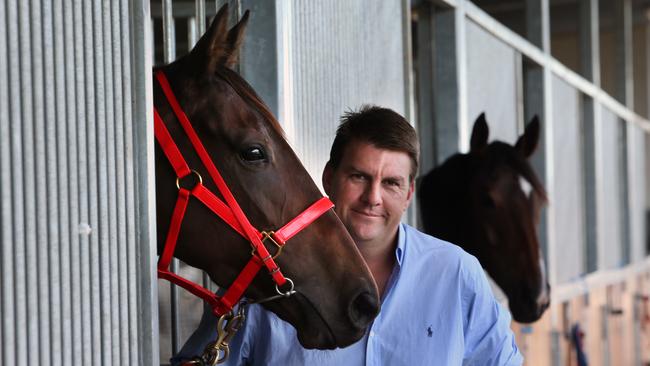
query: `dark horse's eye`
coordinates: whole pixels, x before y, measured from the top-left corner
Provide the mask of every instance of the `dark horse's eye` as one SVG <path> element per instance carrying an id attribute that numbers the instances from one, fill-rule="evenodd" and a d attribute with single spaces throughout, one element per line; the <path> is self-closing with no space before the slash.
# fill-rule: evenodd
<path id="1" fill-rule="evenodd" d="M 240 155 L 244 161 L 249 162 L 261 162 L 266 160 L 266 155 L 264 151 L 261 147 L 256 146 L 252 146 L 245 149 L 240 153 Z"/>

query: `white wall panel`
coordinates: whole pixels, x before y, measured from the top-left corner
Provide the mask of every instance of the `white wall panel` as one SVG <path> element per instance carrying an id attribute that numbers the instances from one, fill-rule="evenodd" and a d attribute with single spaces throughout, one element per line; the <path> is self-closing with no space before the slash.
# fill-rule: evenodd
<path id="1" fill-rule="evenodd" d="M 579 100 L 580 96 L 578 91 L 554 75 L 552 79 L 553 101 L 553 154 L 555 171 L 553 175 L 554 179 L 554 196 L 550 198 L 550 205 L 554 206 L 556 229 L 556 236 L 555 241 L 557 245 L 556 256 L 554 259 L 558 282 L 564 282 L 576 278 L 584 272 L 584 253 L 585 248 L 583 204 L 584 196 L 584 188 L 582 183 L 582 167 L 581 163 L 582 145 Z"/>
<path id="2" fill-rule="evenodd" d="M 620 171 L 618 128 L 619 120 L 617 116 L 606 108 L 602 108 L 600 127 L 599 147 L 601 159 L 596 161 L 598 168 L 601 172 L 598 183 L 603 194 L 600 198 L 598 207 L 599 243 L 599 257 L 600 269 L 618 268 L 622 260 L 621 240 L 622 236 L 621 219 L 621 204 L 619 195 L 621 182 Z"/>
<path id="3" fill-rule="evenodd" d="M 470 131 L 475 119 L 484 111 L 490 128 L 490 140 L 499 140 L 513 144 L 517 139 L 518 127 L 517 69 L 521 68 L 517 64 L 517 52 L 512 48 L 492 35 L 472 21 L 467 21 L 467 95 L 468 119 Z"/>
<path id="4" fill-rule="evenodd" d="M 68 365 L 77 362 L 90 365 L 155 364 L 158 358 L 152 351 L 155 310 L 145 294 L 156 293 L 152 278 L 155 256 L 151 255 L 153 211 L 150 203 L 153 166 L 148 157 L 153 150 L 150 120 L 151 94 L 144 86 L 150 78 L 140 69 L 150 70 L 142 28 L 131 26 L 148 17 L 148 2 L 128 1 L 26 1 L 8 0 L 0 4 L 0 108 L 3 112 L 0 118 L 0 254 L 0 323 L 0 364 Z"/>
<path id="5" fill-rule="evenodd" d="M 646 189 L 647 184 L 645 170 L 647 157 L 645 153 L 646 149 L 645 131 L 634 125 L 628 125 L 628 159 L 629 191 L 630 223 L 630 243 L 631 247 L 630 254 L 630 258 L 632 262 L 642 261 L 645 256 L 646 236 L 645 218 L 646 216 Z"/>

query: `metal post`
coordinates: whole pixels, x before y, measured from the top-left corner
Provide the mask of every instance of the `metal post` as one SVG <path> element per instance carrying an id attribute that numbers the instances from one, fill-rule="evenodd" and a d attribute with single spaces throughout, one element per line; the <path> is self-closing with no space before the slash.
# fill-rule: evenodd
<path id="1" fill-rule="evenodd" d="M 196 22 L 196 34 L 201 35 L 205 32 L 206 26 L 206 7 L 205 0 L 195 0 L 195 12 L 197 21 Z"/>
<path id="2" fill-rule="evenodd" d="M 632 51 L 633 47 L 632 32 L 632 5 L 631 0 L 614 0 L 614 18 L 615 50 L 617 81 L 615 98 L 630 109 L 633 109 L 634 100 L 633 95 L 634 86 L 633 73 L 633 62 Z"/>
<path id="3" fill-rule="evenodd" d="M 580 54 L 580 74 L 595 85 L 600 86 L 600 49 L 599 36 L 600 32 L 599 17 L 599 5 L 598 0 L 580 0 L 579 6 L 580 10 L 579 40 Z"/>

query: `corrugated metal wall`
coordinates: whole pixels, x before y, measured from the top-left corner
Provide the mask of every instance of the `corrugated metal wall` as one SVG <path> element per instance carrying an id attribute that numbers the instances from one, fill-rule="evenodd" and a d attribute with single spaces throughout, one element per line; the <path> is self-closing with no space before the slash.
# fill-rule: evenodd
<path id="1" fill-rule="evenodd" d="M 0 135 L 1 249 L 0 253 L 1 293 L 0 364 L 64 365 L 78 363 L 90 365 L 150 364 L 158 362 L 152 346 L 157 344 L 154 299 L 153 192 L 151 182 L 153 176 L 151 118 L 150 72 L 143 19 L 148 19 L 148 4 L 135 1 L 28 1 L 8 0 L 0 3 Z"/>
<path id="2" fill-rule="evenodd" d="M 288 135 L 298 155 L 316 182 L 320 185 L 322 170 L 329 156 L 329 152 L 341 114 L 346 111 L 357 109 L 363 104 L 375 104 L 393 109 L 402 114 L 406 114 L 404 66 L 407 56 L 403 42 L 403 8 L 400 0 L 352 1 L 337 0 L 315 2 L 294 1 L 282 11 L 290 14 L 284 18 L 284 29 L 292 39 L 284 61 L 289 67 L 290 77 L 277 82 L 291 83 L 292 97 L 281 102 L 290 104 L 290 109 L 281 120 L 285 125 L 289 124 Z"/>

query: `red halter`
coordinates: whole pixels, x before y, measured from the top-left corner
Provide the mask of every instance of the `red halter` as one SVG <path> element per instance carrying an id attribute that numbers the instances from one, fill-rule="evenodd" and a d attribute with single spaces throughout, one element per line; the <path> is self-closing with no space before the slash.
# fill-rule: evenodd
<path id="1" fill-rule="evenodd" d="M 279 254 L 288 240 L 334 206 L 332 202 L 326 197 L 321 198 L 279 230 L 268 232 L 260 232 L 252 226 L 234 198 L 175 97 L 163 71 L 155 71 L 155 75 L 170 105 L 194 148 L 225 201 L 225 203 L 203 185 L 201 177 L 196 171 L 190 169 L 154 106 L 155 136 L 163 151 L 173 167 L 177 177 L 176 184 L 180 191 L 173 212 L 171 222 L 163 251 L 158 263 L 158 277 L 166 279 L 182 287 L 210 304 L 215 315 L 221 316 L 231 311 L 262 266 L 267 268 L 278 288 L 291 280 L 284 277 L 274 260 Z M 236 231 L 251 243 L 253 250 L 253 256 L 224 295 L 220 297 L 201 286 L 169 271 L 169 265 L 173 255 L 190 195 L 195 197 Z M 194 173 L 200 181 L 190 190 L 180 187 L 180 180 Z M 267 238 L 278 247 L 276 254 L 272 256 L 263 244 Z"/>

